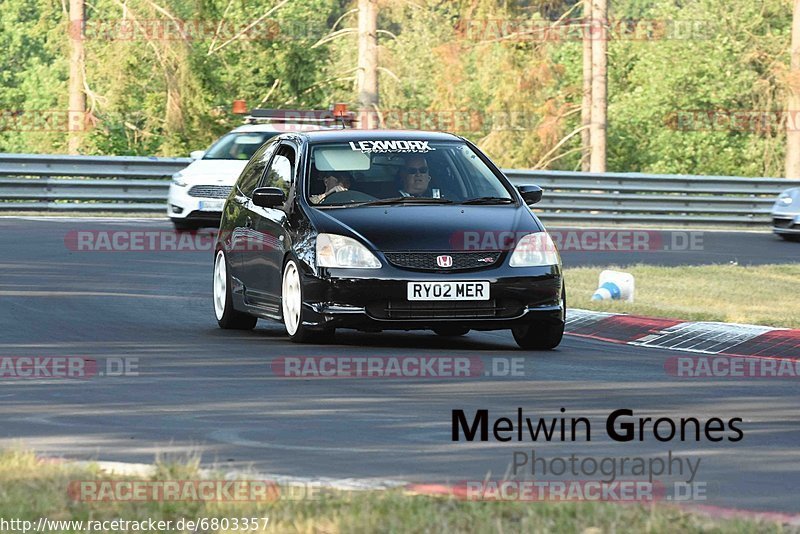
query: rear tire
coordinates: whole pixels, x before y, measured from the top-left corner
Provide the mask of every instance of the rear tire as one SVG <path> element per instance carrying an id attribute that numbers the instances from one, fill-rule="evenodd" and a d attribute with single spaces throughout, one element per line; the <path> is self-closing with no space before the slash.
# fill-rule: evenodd
<path id="1" fill-rule="evenodd" d="M 290 259 L 285 263 L 282 278 L 281 307 L 284 326 L 291 341 L 297 343 L 328 343 L 332 341 L 335 334 L 335 329 L 331 328 L 313 329 L 303 324 L 306 313 L 303 307 L 303 290 L 299 267 L 294 259 Z"/>
<path id="2" fill-rule="evenodd" d="M 470 332 L 470 328 L 458 327 L 437 327 L 432 329 L 437 335 L 445 337 L 456 337 L 463 336 Z"/>
<path id="3" fill-rule="evenodd" d="M 219 327 L 223 329 L 242 330 L 251 330 L 256 326 L 258 319 L 246 313 L 240 312 L 233 308 L 232 299 L 231 279 L 224 251 L 219 250 L 215 258 L 213 289 L 213 297 L 215 314 Z"/>
<path id="4" fill-rule="evenodd" d="M 565 288 L 562 282 L 562 310 L 560 322 L 533 322 L 528 325 L 519 326 L 512 329 L 512 333 L 515 340 L 520 348 L 526 350 L 550 350 L 555 348 L 561 343 L 563 336 L 565 324 L 566 306 L 566 297 Z"/>

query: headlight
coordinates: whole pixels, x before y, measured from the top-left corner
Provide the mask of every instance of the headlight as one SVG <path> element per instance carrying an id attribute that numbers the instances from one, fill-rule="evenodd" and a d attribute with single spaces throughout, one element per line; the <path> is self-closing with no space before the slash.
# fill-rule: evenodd
<path id="1" fill-rule="evenodd" d="M 518 241 L 512 254 L 509 265 L 512 267 L 529 267 L 555 265 L 559 265 L 561 261 L 556 247 L 550 236 L 547 232 L 537 232 L 535 233 L 527 234 Z"/>
<path id="2" fill-rule="evenodd" d="M 354 239 L 339 235 L 322 233 L 317 236 L 316 246 L 317 266 L 333 268 L 362 268 L 373 269 L 382 267 L 380 261 L 364 246 Z"/>
<path id="3" fill-rule="evenodd" d="M 781 195 L 778 200 L 778 204 L 785 206 L 791 205 L 793 201 L 793 200 L 792 196 L 788 195 Z"/>
<path id="4" fill-rule="evenodd" d="M 186 180 L 184 176 L 179 172 L 178 172 L 172 175 L 172 182 L 176 185 L 182 187 L 186 186 L 188 182 Z"/>

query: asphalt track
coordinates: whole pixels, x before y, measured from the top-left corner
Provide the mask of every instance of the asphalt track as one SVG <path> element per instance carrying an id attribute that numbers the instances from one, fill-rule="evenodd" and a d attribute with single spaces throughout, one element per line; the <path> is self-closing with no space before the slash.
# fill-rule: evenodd
<path id="1" fill-rule="evenodd" d="M 210 302 L 211 256 L 210 252 L 78 252 L 64 244 L 70 230 L 169 229 L 163 221 L 120 222 L 0 219 L 0 356 L 77 356 L 104 359 L 116 357 L 137 358 L 139 375 L 82 379 L 0 380 L 0 448 L 19 446 L 69 458 L 149 462 L 157 455 L 201 454 L 204 463 L 296 476 L 451 482 L 501 477 L 507 470 L 514 451 L 535 451 L 539 457 L 664 457 L 669 452 L 702 460 L 696 480 L 707 484 L 708 504 L 760 510 L 799 512 L 800 462 L 800 393 L 796 379 L 679 379 L 665 375 L 664 360 L 681 352 L 621 346 L 568 336 L 555 352 L 527 354 L 524 377 L 305 379 L 277 377 L 270 364 L 280 356 L 404 356 L 443 355 L 509 359 L 522 356 L 508 332 L 476 333 L 452 341 L 427 333 L 337 333 L 337 345 L 303 346 L 288 343 L 280 326 L 262 321 L 254 332 L 226 332 L 216 327 Z M 586 416 L 592 421 L 592 442 L 451 443 L 451 409 L 488 409 L 492 417 L 514 417 L 519 406 L 530 416 L 556 417 L 563 406 L 568 416 Z M 742 418 L 743 441 L 660 443 L 649 436 L 644 442 L 616 443 L 604 436 L 604 417 L 617 408 L 629 408 L 642 417 Z M 765 256 L 772 263 L 787 260 L 788 245 L 765 233 L 715 237 L 691 262 L 726 262 L 735 247 L 739 263 Z M 566 264 L 577 261 L 565 253 Z"/>
<path id="2" fill-rule="evenodd" d="M 577 229 L 549 228 L 552 233 L 557 231 L 562 234 L 563 243 L 568 247 L 562 247 L 561 254 L 565 266 L 622 265 L 643 264 L 671 266 L 724 264 L 757 265 L 791 263 L 800 261 L 800 243 L 786 241 L 775 235 L 766 232 L 745 231 L 649 230 L 601 229 Z M 642 246 L 632 246 L 634 238 Z"/>

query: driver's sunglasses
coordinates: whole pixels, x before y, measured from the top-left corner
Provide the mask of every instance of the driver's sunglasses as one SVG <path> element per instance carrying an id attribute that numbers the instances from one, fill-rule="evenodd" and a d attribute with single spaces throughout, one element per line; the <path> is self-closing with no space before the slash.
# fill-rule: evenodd
<path id="1" fill-rule="evenodd" d="M 427 166 L 419 167 L 412 167 L 408 166 L 410 167 L 405 167 L 404 170 L 405 174 L 427 174 L 428 172 L 428 168 Z"/>

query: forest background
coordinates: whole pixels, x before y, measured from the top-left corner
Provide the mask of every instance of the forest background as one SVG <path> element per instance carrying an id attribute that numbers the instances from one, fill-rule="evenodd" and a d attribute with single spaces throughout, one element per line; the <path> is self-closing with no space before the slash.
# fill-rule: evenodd
<path id="1" fill-rule="evenodd" d="M 90 116 L 78 150 L 84 154 L 185 156 L 192 150 L 202 149 L 243 120 L 230 112 L 233 99 L 244 99 L 250 107 L 324 109 L 339 101 L 357 109 L 357 2 L 346 0 L 87 0 L 84 28 L 86 105 Z M 785 112 L 790 74 L 792 3 L 788 0 L 610 0 L 608 20 L 608 171 L 750 176 L 784 176 L 787 122 L 795 119 Z M 581 102 L 583 93 L 581 7 L 579 0 L 394 0 L 381 2 L 378 19 L 379 81 L 379 115 L 388 127 L 423 127 L 453 131 L 473 140 L 504 168 L 581 169 Z M 58 128 L 40 127 L 20 119 L 68 109 L 69 43 L 75 36 L 65 0 L 0 0 L 0 152 L 66 153 L 68 135 Z"/>

